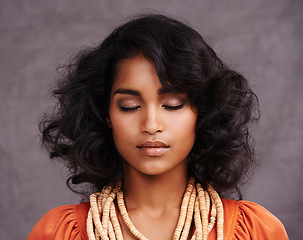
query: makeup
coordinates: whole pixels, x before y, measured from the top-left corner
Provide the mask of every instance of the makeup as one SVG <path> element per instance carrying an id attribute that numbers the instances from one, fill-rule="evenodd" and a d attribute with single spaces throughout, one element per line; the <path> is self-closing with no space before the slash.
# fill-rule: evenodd
<path id="1" fill-rule="evenodd" d="M 165 152 L 169 150 L 169 145 L 168 145 L 162 141 L 158 140 L 152 140 L 154 141 L 149 140 L 147 141 L 146 141 L 142 144 L 136 147 L 140 150 L 138 151 L 140 151 L 147 155 L 147 156 L 154 157 L 160 156 L 165 153 Z"/>

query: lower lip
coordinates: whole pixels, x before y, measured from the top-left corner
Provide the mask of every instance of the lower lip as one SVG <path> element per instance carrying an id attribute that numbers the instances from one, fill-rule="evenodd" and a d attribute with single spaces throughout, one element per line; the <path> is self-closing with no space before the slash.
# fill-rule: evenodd
<path id="1" fill-rule="evenodd" d="M 160 156 L 166 152 L 169 148 L 157 147 L 149 147 L 151 148 L 144 147 L 140 147 L 142 148 L 137 148 L 141 151 L 147 155 L 147 156 L 154 157 Z"/>

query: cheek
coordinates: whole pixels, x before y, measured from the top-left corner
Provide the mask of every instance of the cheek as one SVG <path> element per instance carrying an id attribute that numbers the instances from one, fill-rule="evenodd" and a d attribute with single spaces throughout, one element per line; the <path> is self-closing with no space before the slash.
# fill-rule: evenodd
<path id="1" fill-rule="evenodd" d="M 121 145 L 125 146 L 127 142 L 128 143 L 132 143 L 134 136 L 137 132 L 135 128 L 136 124 L 135 123 L 135 119 L 129 115 L 121 112 L 119 109 L 115 108 L 111 108 L 110 111 L 111 128 L 115 144 L 118 149 L 122 146 Z"/>
<path id="2" fill-rule="evenodd" d="M 186 153 L 188 154 L 190 150 L 191 150 L 193 146 L 195 141 L 195 136 L 197 115 L 192 112 L 188 112 L 190 113 L 186 114 L 181 118 L 177 118 L 173 121 L 171 126 L 174 131 L 175 131 L 176 141 L 178 138 L 178 147 L 183 148 Z"/>
<path id="3" fill-rule="evenodd" d="M 189 111 L 191 112 L 186 112 L 186 113 L 181 115 L 181 116 L 175 118 L 170 121 L 170 127 L 171 125 L 173 130 L 174 128 L 179 134 L 184 135 L 193 135 L 193 138 L 195 134 L 196 122 L 197 118 L 197 114 L 193 112 Z"/>
<path id="4" fill-rule="evenodd" d="M 115 132 L 120 132 L 127 129 L 125 129 L 127 122 L 123 120 L 125 119 L 118 116 L 114 115 L 115 116 L 111 116 L 111 123 L 112 131 Z"/>
<path id="5" fill-rule="evenodd" d="M 120 120 L 114 116 L 114 117 L 111 118 L 112 132 L 114 143 L 119 153 L 123 156 L 123 154 L 126 150 L 127 153 L 127 149 L 125 149 L 126 147 L 130 145 L 127 141 L 130 141 L 130 134 L 129 130 L 130 130 L 126 125 L 125 121 L 121 120 Z"/>
<path id="6" fill-rule="evenodd" d="M 125 119 L 116 115 L 112 115 L 111 118 L 111 126 L 113 135 L 116 142 L 116 138 L 121 137 L 119 138 L 123 138 L 125 134 L 127 134 L 129 128 L 127 126 L 129 125 Z"/>

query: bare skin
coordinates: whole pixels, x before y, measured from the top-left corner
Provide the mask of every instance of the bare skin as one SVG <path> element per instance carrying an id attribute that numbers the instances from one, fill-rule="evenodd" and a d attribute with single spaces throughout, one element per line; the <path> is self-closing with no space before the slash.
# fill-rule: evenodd
<path id="1" fill-rule="evenodd" d="M 195 137 L 195 127 L 197 116 L 196 112 L 192 109 L 186 95 L 169 93 L 165 92 L 156 73 L 153 63 L 139 55 L 133 58 L 122 61 L 119 65 L 111 96 L 109 125 L 112 129 L 115 145 L 123 158 L 124 174 L 124 183 L 123 181 L 125 203 L 129 216 L 136 227 L 143 235 L 152 240 L 158 240 L 171 239 L 177 224 L 182 200 L 188 179 L 187 173 L 188 155 L 194 143 Z M 135 239 L 124 223 L 119 212 L 119 218 L 124 240 Z M 145 144 L 152 144 L 152 146 L 145 146 Z"/>
<path id="2" fill-rule="evenodd" d="M 187 176 L 185 172 L 178 174 L 167 174 L 166 176 L 156 177 L 132 175 L 124 182 L 125 202 L 130 217 L 137 229 L 145 236 L 150 239 L 156 239 L 163 240 L 171 239 L 172 237 L 178 221 L 182 198 L 187 184 Z M 125 239 L 135 239 L 126 226 L 123 221 L 120 214 L 119 218 L 123 233 Z M 180 166 L 180 168 L 186 169 L 186 166 Z"/>

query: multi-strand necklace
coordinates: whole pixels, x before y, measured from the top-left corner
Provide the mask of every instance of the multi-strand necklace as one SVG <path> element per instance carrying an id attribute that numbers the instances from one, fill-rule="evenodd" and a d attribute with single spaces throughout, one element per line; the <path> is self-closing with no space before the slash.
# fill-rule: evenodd
<path id="1" fill-rule="evenodd" d="M 191 238 L 191 240 L 207 240 L 209 234 L 216 222 L 217 234 L 217 240 L 223 240 L 223 229 L 224 215 L 222 202 L 217 192 L 211 187 L 206 190 L 204 190 L 200 184 L 195 182 L 195 178 L 190 178 L 185 191 L 182 202 L 178 222 L 172 240 L 187 240 L 189 234 L 193 218 L 195 227 L 194 233 Z M 125 206 L 123 192 L 121 188 L 121 184 L 120 184 L 114 188 L 107 186 L 103 188 L 102 192 L 92 194 L 90 197 L 90 201 L 91 207 L 88 213 L 87 222 L 87 232 L 89 240 L 101 239 L 102 240 L 123 240 L 122 232 L 117 215 L 114 199 L 117 198 L 117 203 L 120 213 L 125 224 L 133 235 L 140 240 L 148 240 L 134 225 L 131 220 Z"/>

